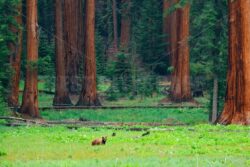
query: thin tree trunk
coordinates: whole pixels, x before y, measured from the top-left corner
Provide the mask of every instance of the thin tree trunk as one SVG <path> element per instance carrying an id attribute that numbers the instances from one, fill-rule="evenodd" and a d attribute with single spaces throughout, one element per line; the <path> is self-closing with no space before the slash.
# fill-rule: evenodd
<path id="1" fill-rule="evenodd" d="M 218 79 L 216 75 L 214 78 L 213 94 L 213 99 L 212 114 L 212 119 L 211 121 L 212 123 L 216 123 L 218 112 Z"/>
<path id="2" fill-rule="evenodd" d="M 53 103 L 53 105 L 57 106 L 64 105 L 70 105 L 72 104 L 70 99 L 66 84 L 66 72 L 65 65 L 66 67 L 65 58 L 65 52 L 63 36 L 63 10 L 63 1 L 59 0 L 55 0 L 55 32 L 56 52 L 56 89 L 54 98 Z"/>
<path id="3" fill-rule="evenodd" d="M 128 50 L 130 38 L 130 25 L 131 23 L 129 14 L 130 8 L 130 0 L 122 0 L 122 3 L 123 7 L 122 5 L 123 10 L 122 11 L 121 26 L 121 30 L 120 45 L 120 49 L 121 49 L 127 52 Z"/>
<path id="4" fill-rule="evenodd" d="M 16 23 L 21 27 L 16 27 L 13 25 L 10 26 L 10 28 L 13 33 L 13 34 L 17 36 L 17 41 L 13 42 L 12 41 L 9 45 L 10 53 L 10 63 L 12 68 L 14 72 L 11 79 L 11 88 L 10 93 L 8 98 L 8 102 L 9 106 L 13 107 L 17 107 L 18 106 L 19 92 L 20 73 L 21 63 L 22 45 L 22 27 L 21 29 L 22 23 L 22 1 L 20 1 L 17 7 L 18 16 L 15 16 Z"/>
<path id="5" fill-rule="evenodd" d="M 95 48 L 95 0 L 86 0 L 85 5 L 85 36 L 85 48 L 84 69 L 84 73 L 83 86 L 81 94 L 79 100 L 77 104 L 79 106 L 97 106 L 101 105 L 98 99 L 97 95 L 97 91 L 96 86 L 97 88 L 96 79 L 96 69 Z"/>
<path id="6" fill-rule="evenodd" d="M 250 124 L 250 92 L 249 88 L 250 82 L 250 57 L 249 53 L 250 47 L 249 43 L 250 39 L 250 21 L 249 23 L 250 13 L 249 9 L 250 5 L 250 0 L 236 0 L 234 1 L 228 0 L 229 6 L 229 61 L 227 79 L 227 89 L 225 102 L 223 111 L 218 121 L 219 123 L 224 124 Z"/>
<path id="7" fill-rule="evenodd" d="M 38 51 L 38 32 L 37 11 L 37 0 L 27 0 L 27 30 L 27 59 L 26 72 L 25 87 L 23 96 L 22 103 L 20 110 L 21 113 L 26 114 L 32 117 L 39 117 L 38 104 L 38 96 L 37 77 L 38 79 L 37 71 Z"/>
<path id="8" fill-rule="evenodd" d="M 78 31 L 82 30 L 82 21 L 83 19 L 79 17 L 81 11 L 80 9 L 82 5 L 82 0 L 64 0 L 64 31 L 65 46 L 66 56 L 66 64 L 67 86 L 70 94 L 77 94 L 78 92 L 78 79 L 80 66 L 80 62 L 83 56 L 83 51 L 82 53 L 83 48 L 81 48 L 82 44 L 82 39 L 80 39 L 84 37 L 80 34 L 84 34 L 83 33 Z"/>
<path id="9" fill-rule="evenodd" d="M 113 0 L 113 6 L 112 4 L 113 12 L 113 28 L 114 38 L 114 42 L 113 46 L 116 53 L 118 50 L 118 37 L 117 22 L 117 5 L 116 0 Z"/>
<path id="10" fill-rule="evenodd" d="M 171 29 L 171 34 L 170 38 L 171 44 L 170 43 L 171 50 L 170 48 L 171 54 L 171 60 L 174 70 L 172 74 L 171 91 L 172 92 L 171 97 L 173 101 L 179 102 L 188 101 L 192 99 L 191 93 L 190 82 L 189 51 L 189 22 L 190 4 L 186 4 L 182 9 L 177 9 L 176 14 L 173 14 L 171 23 L 172 25 L 170 29 Z M 175 24 L 175 30 L 172 26 L 174 26 Z"/>

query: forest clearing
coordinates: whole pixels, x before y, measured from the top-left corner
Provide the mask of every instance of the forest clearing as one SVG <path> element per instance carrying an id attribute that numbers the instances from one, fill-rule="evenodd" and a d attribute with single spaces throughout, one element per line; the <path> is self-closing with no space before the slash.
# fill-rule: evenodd
<path id="1" fill-rule="evenodd" d="M 169 167 L 246 167 L 250 166 L 250 13 L 250 0 L 210 0 L 206 1 L 190 0 L 0 0 L 0 163 L 0 167 L 80 167 L 84 166 L 91 167 Z"/>

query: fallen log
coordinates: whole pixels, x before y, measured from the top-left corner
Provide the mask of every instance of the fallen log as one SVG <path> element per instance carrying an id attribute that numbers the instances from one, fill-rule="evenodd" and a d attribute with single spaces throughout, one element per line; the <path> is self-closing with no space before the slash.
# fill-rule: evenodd
<path id="1" fill-rule="evenodd" d="M 47 121 L 41 120 L 37 120 L 27 119 L 16 117 L 12 117 L 0 116 L 0 119 L 3 120 L 10 120 L 15 121 L 24 122 L 28 124 L 32 124 L 41 125 L 47 126 L 49 125 L 45 122 Z"/>
<path id="2" fill-rule="evenodd" d="M 204 108 L 204 106 L 194 106 L 176 105 L 170 105 L 168 106 L 57 106 L 39 107 L 40 112 L 41 111 L 52 110 L 80 110 L 91 109 L 95 110 L 100 109 L 112 109 L 110 110 L 119 109 L 173 109 L 184 108 L 191 109 L 200 108 Z M 14 110 L 15 111 L 19 109 L 16 106 L 15 108 L 11 107 L 10 109 Z"/>

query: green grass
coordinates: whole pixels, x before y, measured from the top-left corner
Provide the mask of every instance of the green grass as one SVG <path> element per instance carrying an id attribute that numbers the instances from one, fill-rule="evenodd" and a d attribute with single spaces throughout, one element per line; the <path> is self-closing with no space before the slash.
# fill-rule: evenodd
<path id="1" fill-rule="evenodd" d="M 157 106 L 159 104 L 160 100 L 161 100 L 165 97 L 160 95 L 159 96 L 153 97 L 149 97 L 142 99 L 138 97 L 138 98 L 133 99 L 123 98 L 116 101 L 106 101 L 108 100 L 103 101 L 102 105 L 113 106 Z"/>
<path id="2" fill-rule="evenodd" d="M 144 166 L 175 166 L 180 167 L 184 166 L 191 167 L 195 166 L 206 167 L 214 166 L 223 167 L 233 166 L 240 167 L 246 167 L 250 165 L 250 132 L 250 127 L 232 126 L 218 126 L 201 125 L 190 127 L 175 127 L 165 130 L 156 129 L 152 130 L 149 136 L 140 137 L 143 132 L 135 132 L 123 130 L 115 130 L 103 128 L 96 129 L 82 128 L 73 131 L 63 127 L 52 127 L 48 128 L 36 127 L 22 127 L 18 128 L 0 127 L 0 166 L 34 167 L 54 166 L 58 167 L 93 166 L 132 166 Z M 92 147 L 90 143 L 94 138 L 108 135 L 108 140 L 107 145 L 98 147 Z M 112 132 L 116 132 L 117 137 L 111 137 Z"/>
<path id="3" fill-rule="evenodd" d="M 187 109 L 182 109 L 117 109 L 113 110 L 109 109 L 102 110 L 104 109 L 94 110 L 90 109 L 84 110 L 66 110 L 58 111 L 43 111 L 41 114 L 44 119 L 52 120 L 75 119 L 84 118 L 91 121 L 114 122 L 149 122 L 172 123 L 178 123 L 193 124 L 208 123 L 208 113 L 202 109 Z"/>

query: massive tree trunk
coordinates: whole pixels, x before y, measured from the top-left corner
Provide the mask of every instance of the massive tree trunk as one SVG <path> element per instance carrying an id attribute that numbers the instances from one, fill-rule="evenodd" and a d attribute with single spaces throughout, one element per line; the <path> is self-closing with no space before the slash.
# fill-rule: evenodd
<path id="1" fill-rule="evenodd" d="M 26 74 L 25 85 L 21 109 L 20 107 L 20 112 L 28 115 L 32 117 L 39 117 L 38 104 L 38 96 L 37 77 L 38 79 L 37 71 L 38 51 L 38 32 L 37 11 L 37 0 L 27 0 L 27 30 L 27 57 Z"/>
<path id="2" fill-rule="evenodd" d="M 62 105 L 71 105 L 71 101 L 70 100 L 69 95 L 66 84 L 66 76 L 65 65 L 66 67 L 65 58 L 65 52 L 63 36 L 63 15 L 62 11 L 63 7 L 63 1 L 59 0 L 55 0 L 55 33 L 56 53 L 56 85 L 55 96 L 53 101 L 53 105 L 57 105 L 55 106 Z"/>
<path id="3" fill-rule="evenodd" d="M 95 0 L 86 0 L 85 5 L 85 36 L 85 48 L 84 69 L 84 73 L 83 86 L 81 94 L 78 102 L 77 105 L 82 106 L 97 106 L 101 105 L 98 99 L 97 95 L 97 91 L 96 86 L 97 88 L 96 79 L 96 69 L 95 48 Z"/>
<path id="4" fill-rule="evenodd" d="M 250 21 L 249 23 L 250 13 L 249 9 L 250 5 L 250 0 L 237 0 L 233 1 L 229 0 L 229 53 L 227 81 L 227 89 L 225 102 L 223 111 L 218 121 L 219 123 L 224 124 L 250 124 L 250 91 L 249 87 L 250 83 L 250 52 L 249 54 L 250 47 L 249 43 L 250 39 Z"/>
<path id="5" fill-rule="evenodd" d="M 83 36 L 82 27 L 82 17 L 80 17 L 82 9 L 82 0 L 64 0 L 65 5 L 64 6 L 64 30 L 65 44 L 66 60 L 66 64 L 67 86 L 70 94 L 77 94 L 78 90 L 78 84 L 79 80 L 78 79 L 80 66 L 83 55 L 82 40 Z"/>
<path id="6" fill-rule="evenodd" d="M 118 27 L 117 20 L 117 5 L 116 0 L 113 0 L 113 6 L 112 4 L 113 14 L 113 28 L 114 38 L 114 42 L 113 46 L 116 53 L 118 50 L 118 34 L 117 25 Z"/>
<path id="7" fill-rule="evenodd" d="M 20 1 L 17 7 L 18 16 L 15 16 L 16 23 L 21 27 L 17 27 L 13 25 L 10 26 L 10 28 L 14 35 L 16 35 L 17 39 L 17 41 L 14 41 L 9 44 L 10 54 L 10 63 L 14 73 L 13 74 L 11 80 L 11 86 L 10 93 L 8 98 L 8 102 L 9 106 L 13 107 L 17 107 L 18 105 L 19 90 L 20 74 L 21 61 L 22 47 L 22 27 L 21 29 L 22 23 L 22 1 Z"/>
<path id="8" fill-rule="evenodd" d="M 121 49 L 127 52 L 128 50 L 130 38 L 130 23 L 131 23 L 129 14 L 130 8 L 130 0 L 122 0 L 122 10 L 121 14 L 122 12 L 121 25 L 121 30 L 120 45 L 120 49 Z"/>
<path id="9" fill-rule="evenodd" d="M 186 4 L 183 8 L 175 10 L 174 12 L 170 13 L 170 15 L 165 18 L 169 23 L 165 23 L 166 32 L 168 32 L 169 38 L 169 49 L 171 65 L 173 67 L 171 87 L 171 97 L 173 101 L 179 102 L 188 101 L 192 99 L 191 93 L 190 82 L 190 78 L 189 55 L 189 46 L 188 42 L 189 36 L 189 20 L 190 4 Z M 174 0 L 169 2 L 165 2 L 164 7 L 167 11 L 170 7 L 179 2 L 176 0 Z"/>
<path id="10" fill-rule="evenodd" d="M 177 47 L 178 41 L 177 37 L 178 35 L 177 28 L 178 30 L 177 16 L 178 10 L 172 10 L 173 6 L 179 1 L 177 0 L 164 0 L 164 7 L 163 5 L 164 13 L 163 30 L 164 32 L 167 36 L 166 40 L 167 44 L 168 56 L 169 56 L 170 64 L 173 68 L 174 67 L 177 55 Z"/>

